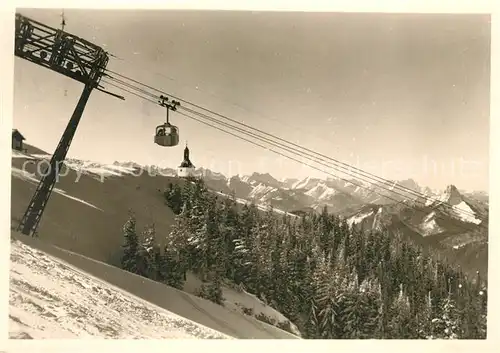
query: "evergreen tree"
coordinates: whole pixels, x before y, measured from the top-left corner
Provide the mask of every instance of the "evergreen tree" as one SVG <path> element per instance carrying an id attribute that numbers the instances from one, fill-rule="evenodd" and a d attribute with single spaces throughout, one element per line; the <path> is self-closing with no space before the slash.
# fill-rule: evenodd
<path id="1" fill-rule="evenodd" d="M 142 241 L 141 245 L 139 249 L 139 257 L 141 260 L 141 264 L 138 274 L 142 275 L 156 281 L 162 281 L 162 276 L 160 268 L 162 259 L 161 258 L 161 251 L 159 246 L 156 240 L 156 232 L 154 224 L 148 226 L 143 230 L 142 235 Z"/>
<path id="2" fill-rule="evenodd" d="M 439 316 L 432 319 L 432 326 L 431 330 L 433 338 L 437 338 L 454 339 L 458 338 L 457 331 L 459 327 L 458 322 L 458 315 L 455 303 L 449 294 L 448 296 L 441 301 L 440 305 Z"/>
<path id="3" fill-rule="evenodd" d="M 253 241 L 253 237 L 252 232 L 255 227 L 257 217 L 257 213 L 254 204 L 249 205 L 245 204 L 242 209 L 239 219 L 237 232 L 238 236 L 233 242 L 234 246 L 233 259 L 235 267 L 235 272 L 234 276 L 236 284 L 245 284 L 246 287 L 251 285 L 251 275 L 254 264 L 252 253 Z"/>
<path id="4" fill-rule="evenodd" d="M 222 266 L 225 271 L 224 275 L 225 277 L 234 281 L 237 269 L 235 253 L 236 241 L 238 238 L 239 220 L 234 199 L 229 199 L 223 203 L 221 210 L 221 219 L 219 225 L 219 232 L 224 254 L 221 259 L 223 263 Z"/>
<path id="5" fill-rule="evenodd" d="M 412 320 L 409 300 L 402 289 L 402 285 L 399 295 L 394 300 L 392 305 L 389 310 L 389 315 L 391 319 L 389 320 L 390 338 L 407 339 L 414 337 L 416 337 L 412 334 L 418 330 L 414 326 L 415 322 Z"/>
<path id="6" fill-rule="evenodd" d="M 191 178 L 178 192 L 175 185 L 167 189 L 168 204 L 177 215 L 175 223 L 167 237 L 166 245 L 160 261 L 158 279 L 181 289 L 188 271 L 192 271 L 206 280 L 199 294 L 219 304 L 224 304 L 222 284 L 226 279 L 240 286 L 280 312 L 297 325 L 306 338 L 484 338 L 486 334 L 486 284 L 479 276 L 472 281 L 465 277 L 461 271 L 434 252 L 422 249 L 396 232 L 385 230 L 366 232 L 349 227 L 345 219 L 329 214 L 326 207 L 320 214 L 308 214 L 300 218 L 277 216 L 271 208 L 266 212 L 259 212 L 254 204 L 243 205 L 241 211 L 237 211 L 235 196 L 227 200 L 219 200 L 212 196 L 201 179 Z M 133 259 L 136 273 L 139 256 L 128 256 Z M 179 195 L 180 205 L 176 212 L 175 195 Z"/>
<path id="7" fill-rule="evenodd" d="M 172 249 L 166 246 L 162 255 L 161 254 L 160 271 L 163 283 L 178 289 L 183 289 L 184 283 L 186 279 L 186 270 L 183 266 L 183 262 L 179 256 L 179 253 Z"/>
<path id="8" fill-rule="evenodd" d="M 188 269 L 192 269 L 192 263 L 194 262 L 192 258 L 192 252 L 190 246 L 190 239 L 191 237 L 189 219 L 190 212 L 186 203 L 183 208 L 180 214 L 175 218 L 175 222 L 168 236 L 167 235 L 162 261 L 161 272 L 165 282 L 177 288 L 183 284 L 186 279 L 186 273 Z"/>
<path id="9" fill-rule="evenodd" d="M 166 204 L 172 209 L 173 213 L 177 215 L 181 212 L 183 205 L 183 196 L 181 187 L 177 184 L 173 185 L 174 184 L 170 183 L 168 188 L 165 192 Z"/>
<path id="10" fill-rule="evenodd" d="M 172 198 L 173 194 L 173 183 L 169 183 L 168 187 L 164 192 L 165 202 L 168 207 L 173 208 Z"/>
<path id="11" fill-rule="evenodd" d="M 343 295 L 343 284 L 340 278 L 340 273 L 334 274 L 333 273 L 330 266 L 323 260 L 319 262 L 317 267 L 313 276 L 316 285 L 315 292 L 315 304 L 316 302 L 318 307 L 317 314 L 317 320 L 319 324 L 319 335 L 317 338 L 327 339 L 340 338 L 337 322 L 338 318 L 338 309 L 340 308 Z"/>
<path id="12" fill-rule="evenodd" d="M 222 272 L 218 266 L 215 266 L 208 284 L 202 284 L 199 294 L 201 297 L 211 301 L 217 304 L 222 305 L 224 304 L 224 300 L 222 288 Z"/>
<path id="13" fill-rule="evenodd" d="M 123 226 L 124 239 L 123 252 L 121 263 L 123 269 L 130 272 L 134 273 L 138 273 L 139 247 L 139 242 L 138 237 L 136 231 L 136 219 L 134 214 L 130 211 L 128 221 Z"/>

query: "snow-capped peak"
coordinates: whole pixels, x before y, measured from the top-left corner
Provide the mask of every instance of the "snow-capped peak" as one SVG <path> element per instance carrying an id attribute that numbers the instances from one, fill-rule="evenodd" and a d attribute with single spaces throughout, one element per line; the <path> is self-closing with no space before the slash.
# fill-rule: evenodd
<path id="1" fill-rule="evenodd" d="M 271 186 L 266 185 L 262 183 L 260 183 L 255 187 L 253 189 L 248 196 L 251 199 L 261 200 L 264 201 L 265 196 L 270 193 L 276 191 L 277 189 Z"/>
<path id="2" fill-rule="evenodd" d="M 304 189 L 309 190 L 315 186 L 319 181 L 320 183 L 320 179 L 316 179 L 309 176 L 293 184 L 291 188 L 294 189 Z"/>
<path id="3" fill-rule="evenodd" d="M 257 184 L 262 183 L 271 186 L 276 187 L 280 187 L 282 186 L 280 182 L 271 175 L 268 173 L 259 173 L 255 172 L 249 176 L 245 176 L 243 180 L 244 181 L 251 184 Z"/>
<path id="4" fill-rule="evenodd" d="M 225 180 L 227 179 L 225 175 L 219 172 L 214 172 L 209 169 L 207 169 L 202 167 L 197 169 L 196 168 L 195 174 L 206 178 L 210 178 L 216 180 Z"/>
<path id="5" fill-rule="evenodd" d="M 430 213 L 425 217 L 420 225 L 420 231 L 423 236 L 428 236 L 437 234 L 443 231 L 443 229 L 438 225 L 437 220 L 436 212 L 434 211 Z"/>
<path id="6" fill-rule="evenodd" d="M 463 197 L 462 196 L 458 190 L 454 185 L 448 185 L 446 189 L 443 193 L 439 198 L 439 201 L 445 203 L 452 205 L 452 206 L 457 205 L 463 201 Z"/>
<path id="7" fill-rule="evenodd" d="M 454 185 L 448 185 L 445 191 L 441 195 L 437 201 L 439 205 L 445 206 L 447 207 L 443 210 L 447 213 L 451 213 L 454 217 L 459 219 L 464 222 L 472 223 L 476 224 L 480 224 L 482 220 L 478 218 L 476 213 L 468 201 L 459 191 Z"/>
<path id="8" fill-rule="evenodd" d="M 319 182 L 318 184 L 306 192 L 305 194 L 314 198 L 318 200 L 319 201 L 325 200 L 338 192 L 336 190 L 332 188 L 327 186 L 324 182 Z"/>

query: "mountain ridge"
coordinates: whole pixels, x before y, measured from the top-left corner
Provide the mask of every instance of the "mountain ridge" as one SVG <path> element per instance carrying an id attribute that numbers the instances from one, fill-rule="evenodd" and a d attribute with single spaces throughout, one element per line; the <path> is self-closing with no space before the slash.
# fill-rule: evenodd
<path id="1" fill-rule="evenodd" d="M 330 212 L 342 212 L 368 204 L 389 204 L 397 202 L 406 202 L 419 205 L 436 206 L 440 203 L 456 206 L 457 213 L 469 214 L 478 213 L 484 215 L 487 211 L 489 199 L 488 193 L 484 191 L 461 191 L 454 185 L 448 185 L 443 191 L 433 190 L 426 186 L 421 186 L 412 178 L 396 181 L 376 182 L 367 187 L 367 183 L 353 179 L 347 181 L 337 178 L 328 177 L 324 178 L 306 177 L 301 179 L 293 178 L 284 178 L 280 180 L 272 176 L 269 172 L 263 173 L 255 172 L 250 175 L 235 175 L 228 177 L 223 174 L 203 167 L 195 169 L 195 175 L 203 178 L 212 189 L 230 195 L 234 193 L 236 197 L 254 202 L 263 205 L 278 208 L 285 212 L 294 212 L 308 209 L 312 209 L 319 212 L 326 206 Z M 69 167 L 86 173 L 98 175 L 102 178 L 127 174 L 139 175 L 145 172 L 155 175 L 171 177 L 176 177 L 176 169 L 151 165 L 141 165 L 132 161 L 121 162 L 117 161 L 111 164 L 106 164 L 69 158 L 64 162 Z M 462 205 L 464 197 L 468 199 Z M 398 186 L 406 189 L 396 188 Z M 473 221 L 479 223 L 478 219 Z"/>
<path id="2" fill-rule="evenodd" d="M 228 177 L 205 168 L 197 168 L 195 174 L 203 178 L 208 188 L 216 192 L 222 197 L 236 197 L 238 203 L 253 202 L 262 210 L 273 207 L 276 212 L 302 216 L 311 212 L 317 213 L 325 209 L 346 219 L 350 225 L 366 231 L 377 230 L 383 226 L 395 228 L 398 224 L 415 238 L 419 237 L 418 242 L 451 249 L 487 244 L 488 205 L 488 195 L 484 192 L 462 192 L 454 185 L 449 185 L 440 193 L 419 185 L 411 178 L 389 183 L 379 182 L 367 187 L 365 183 L 352 179 L 306 177 L 302 179 L 276 179 L 269 173 L 261 173 L 255 172 L 250 175 Z M 158 176 L 166 178 L 164 182 L 159 180 L 159 185 L 177 181 L 176 170 L 172 168 L 162 168 L 154 165 L 142 166 L 132 161 L 103 164 L 69 158 L 64 162 L 68 168 L 101 181 L 114 180 L 121 177 L 133 184 L 133 177 L 141 178 Z M 400 190 L 396 193 L 390 193 L 396 184 L 411 189 L 406 193 Z M 50 158 L 47 153 L 43 158 Z M 383 198 L 386 194 L 391 198 Z M 477 199 L 473 195 L 481 195 Z"/>

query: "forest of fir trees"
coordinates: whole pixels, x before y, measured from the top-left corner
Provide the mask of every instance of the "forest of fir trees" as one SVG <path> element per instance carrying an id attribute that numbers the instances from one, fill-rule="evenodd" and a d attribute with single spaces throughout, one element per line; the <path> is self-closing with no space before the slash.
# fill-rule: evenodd
<path id="1" fill-rule="evenodd" d="M 260 212 L 254 204 L 238 206 L 234 198 L 218 198 L 208 190 L 201 179 L 192 179 L 182 186 L 172 185 L 164 192 L 166 203 L 176 215 L 175 223 L 168 235 L 158 232 L 164 238 L 164 249 L 159 248 L 155 226 L 148 226 L 138 236 L 135 217 L 132 213 L 124 226 L 123 269 L 182 290 L 188 271 L 205 281 L 198 295 L 224 306 L 223 283 L 230 283 L 251 293 L 290 319 L 300 330 L 303 338 L 318 339 L 361 339 L 365 338 L 396 339 L 471 339 L 486 338 L 487 294 L 485 280 L 480 278 L 468 279 L 461 271 L 424 254 L 420 248 L 384 231 L 364 234 L 349 228 L 346 221 L 324 211 L 320 215 L 312 214 L 301 218 L 275 214 L 271 208 L 268 212 Z"/>

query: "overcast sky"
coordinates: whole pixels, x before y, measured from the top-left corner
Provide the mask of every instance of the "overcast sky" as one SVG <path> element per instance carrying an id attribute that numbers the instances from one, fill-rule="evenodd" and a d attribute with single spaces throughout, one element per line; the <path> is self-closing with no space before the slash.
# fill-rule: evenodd
<path id="1" fill-rule="evenodd" d="M 141 11 L 108 11 L 66 10 L 66 30 L 101 45 L 121 59 L 111 59 L 108 68 L 309 148 L 383 177 L 400 179 L 413 178 L 423 185 L 441 189 L 452 183 L 462 189 L 488 190 L 490 39 L 489 16 L 471 15 L 413 15 L 377 14 L 288 13 Z M 164 109 L 128 95 L 125 103 L 97 91 L 92 94 L 69 153 L 73 157 L 106 162 L 128 161 L 174 167 L 181 162 L 185 140 L 189 142 L 193 164 L 229 175 L 268 172 L 278 178 L 287 177 L 326 176 L 320 173 L 173 113 L 171 122 L 180 127 L 181 144 L 174 148 L 161 148 L 153 143 L 154 127 L 164 121 Z M 30 143 L 50 152 L 54 150 L 82 90 L 82 85 L 34 64 L 15 58 L 15 106 L 14 127 L 20 129 Z M 59 27 L 60 10 L 19 10 L 22 14 L 52 26 Z"/>

